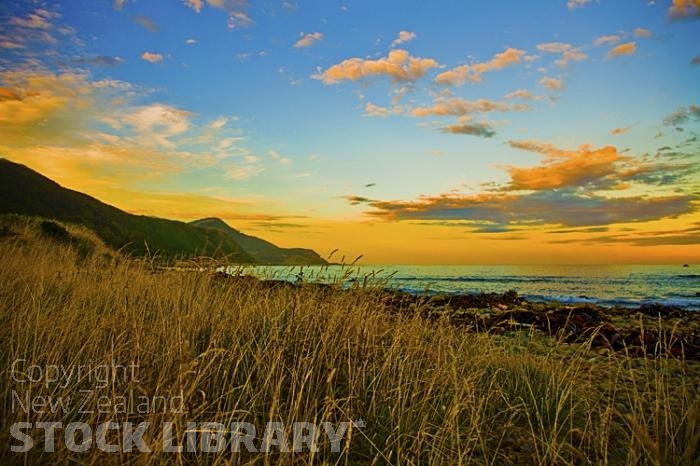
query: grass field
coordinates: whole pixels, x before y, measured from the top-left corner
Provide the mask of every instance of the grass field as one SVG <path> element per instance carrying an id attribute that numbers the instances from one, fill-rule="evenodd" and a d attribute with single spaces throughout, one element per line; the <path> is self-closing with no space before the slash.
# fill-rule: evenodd
<path id="1" fill-rule="evenodd" d="M 125 464 L 226 464 L 610 464 L 693 465 L 700 459 L 700 378 L 697 363 L 664 357 L 638 358 L 558 342 L 555 338 L 524 332 L 501 335 L 466 332 L 444 323 L 427 321 L 410 313 L 399 315 L 386 312 L 378 287 L 359 287 L 348 291 L 316 286 L 270 286 L 258 280 L 227 281 L 203 266 L 199 271 L 161 270 L 151 261 L 127 261 L 103 246 L 89 231 L 67 226 L 67 236 L 35 220 L 4 218 L 0 227 L 0 277 L 1 459 L 2 464 Z M 338 424 L 362 420 L 365 427 L 349 425 L 338 453 L 323 430 L 318 434 L 317 451 L 286 453 L 273 448 L 270 453 L 239 451 L 164 453 L 164 422 L 173 423 L 175 442 L 185 444 L 189 424 L 247 422 L 259 428 L 253 443 L 259 450 L 267 422 L 280 422 L 291 446 L 293 422 Z M 55 452 L 47 453 L 42 430 L 24 429 L 34 440 L 33 449 L 19 454 L 9 449 L 23 443 L 10 435 L 13 423 L 83 422 L 92 427 L 109 422 L 151 423 L 143 438 L 151 453 L 104 452 L 93 445 L 81 454 L 66 447 L 63 430 L 56 430 Z M 49 366 L 63 367 L 116 365 L 135 367 L 128 377 L 121 373 L 102 384 L 95 372 L 86 371 L 66 382 L 48 380 Z M 155 400 L 178 398 L 185 412 L 154 402 L 149 412 L 115 412 L 114 403 L 127 393 Z M 18 404 L 29 396 L 77 401 L 55 413 L 39 404 L 25 411 Z M 116 431 L 108 431 L 107 440 L 123 447 Z"/>

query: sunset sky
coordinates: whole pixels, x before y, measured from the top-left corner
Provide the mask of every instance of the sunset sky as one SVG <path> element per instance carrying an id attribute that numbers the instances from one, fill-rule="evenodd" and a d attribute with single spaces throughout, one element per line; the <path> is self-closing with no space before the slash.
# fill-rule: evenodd
<path id="1" fill-rule="evenodd" d="M 404 263 L 700 263 L 700 0 L 377 1 L 291 0 L 71 0 L 51 2 L 3 0 L 0 4 L 0 156 L 25 164 L 67 187 L 87 193 L 127 211 L 188 221 L 216 215 L 238 229 L 284 246 L 311 247 L 325 257 L 335 248 L 350 261 L 362 253 L 365 264 Z"/>

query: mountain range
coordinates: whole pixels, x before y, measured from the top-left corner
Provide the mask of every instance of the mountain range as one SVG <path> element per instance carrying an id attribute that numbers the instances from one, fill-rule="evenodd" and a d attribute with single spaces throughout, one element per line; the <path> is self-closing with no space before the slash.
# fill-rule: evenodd
<path id="1" fill-rule="evenodd" d="M 110 247 L 134 256 L 155 255 L 165 259 L 203 256 L 226 259 L 236 263 L 251 263 L 277 265 L 297 265 L 326 264 L 325 260 L 312 250 L 281 248 L 265 240 L 245 234 L 231 227 L 218 218 L 208 218 L 189 223 L 149 216 L 130 214 L 86 194 L 65 188 L 52 180 L 23 165 L 0 158 L 0 214 L 17 214 L 42 217 L 86 226 L 91 229 Z"/>

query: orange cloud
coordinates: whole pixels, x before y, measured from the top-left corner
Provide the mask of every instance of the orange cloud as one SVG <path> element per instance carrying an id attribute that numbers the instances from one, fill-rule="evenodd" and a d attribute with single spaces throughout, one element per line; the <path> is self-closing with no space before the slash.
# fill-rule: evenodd
<path id="1" fill-rule="evenodd" d="M 637 37 L 643 38 L 647 38 L 652 36 L 652 31 L 648 29 L 639 27 L 634 29 L 634 36 Z"/>
<path id="2" fill-rule="evenodd" d="M 671 184 L 678 186 L 678 180 L 695 173 L 691 164 L 663 165 L 649 159 L 623 155 L 613 146 L 594 148 L 585 144 L 574 150 L 561 149 L 551 144 L 527 140 L 509 142 L 510 147 L 535 152 L 544 156 L 543 163 L 534 167 L 504 167 L 510 175 L 510 182 L 500 186 L 495 185 L 478 194 L 465 194 L 456 190 L 436 195 L 424 195 L 409 201 L 383 201 L 355 195 L 345 197 L 351 205 L 365 205 L 371 208 L 366 214 L 374 218 L 387 221 L 421 220 L 433 225 L 450 225 L 469 228 L 471 233 L 487 233 L 530 230 L 537 226 L 596 226 L 674 218 L 694 212 L 699 198 L 690 185 L 686 193 L 676 190 L 670 195 L 655 194 L 622 196 L 618 192 L 613 196 L 605 195 L 605 191 L 627 189 L 624 181 L 660 186 Z"/>
<path id="3" fill-rule="evenodd" d="M 149 17 L 144 15 L 138 15 L 134 17 L 134 21 L 142 26 L 151 32 L 157 32 L 158 28 L 157 24 Z"/>
<path id="4" fill-rule="evenodd" d="M 564 90 L 565 86 L 562 80 L 550 77 L 543 77 L 539 82 L 542 86 L 550 90 Z"/>
<path id="5" fill-rule="evenodd" d="M 513 104 L 485 99 L 481 99 L 474 101 L 470 101 L 458 98 L 447 99 L 437 100 L 432 107 L 418 107 L 411 110 L 410 114 L 417 117 L 436 116 L 462 116 L 474 113 L 502 112 L 526 110 L 530 107 L 526 104 Z"/>
<path id="6" fill-rule="evenodd" d="M 614 179 L 620 168 L 620 162 L 629 161 L 628 157 L 622 156 L 614 146 L 606 146 L 599 149 L 592 149 L 587 145 L 582 146 L 576 151 L 568 151 L 559 149 L 551 145 L 528 141 L 509 141 L 511 147 L 539 153 L 545 156 L 545 163 L 539 166 L 528 168 L 522 168 L 510 166 L 505 167 L 511 176 L 510 190 L 539 190 L 556 189 L 569 186 L 582 186 L 592 182 L 600 183 L 602 181 L 608 182 Z"/>
<path id="7" fill-rule="evenodd" d="M 471 65 L 463 65 L 448 71 L 443 72 L 436 77 L 436 82 L 440 84 L 457 85 L 462 85 L 467 81 L 474 82 L 480 82 L 484 73 L 505 68 L 512 65 L 519 63 L 526 53 L 525 51 L 513 48 L 508 48 L 503 52 L 496 54 L 490 61 Z"/>
<path id="8" fill-rule="evenodd" d="M 518 99 L 525 100 L 541 100 L 545 97 L 538 95 L 534 95 L 531 91 L 522 89 L 517 90 L 509 93 L 504 96 L 506 100 Z"/>
<path id="9" fill-rule="evenodd" d="M 608 58 L 614 58 L 625 55 L 633 55 L 636 51 L 636 42 L 629 42 L 627 43 L 621 44 L 611 49 L 608 54 Z"/>
<path id="10" fill-rule="evenodd" d="M 631 127 L 626 127 L 622 128 L 614 128 L 611 132 L 612 135 L 620 135 L 625 133 L 628 132 Z"/>
<path id="11" fill-rule="evenodd" d="M 159 63 L 163 61 L 163 55 L 159 53 L 153 53 L 147 51 L 143 53 L 141 57 L 142 59 L 151 63 Z"/>
<path id="12" fill-rule="evenodd" d="M 673 0 L 672 5 L 669 9 L 668 14 L 671 19 L 684 19 L 694 17 L 700 17 L 700 0 Z"/>
<path id="13" fill-rule="evenodd" d="M 313 76 L 313 78 L 321 80 L 326 84 L 335 84 L 344 80 L 356 81 L 365 78 L 377 76 L 388 76 L 395 82 L 410 82 L 418 80 L 426 74 L 429 69 L 439 66 L 435 59 L 412 57 L 407 51 L 400 49 L 395 49 L 390 51 L 387 57 L 376 60 L 368 60 L 357 58 L 347 59 L 338 64 L 332 66 L 322 73 Z"/>
<path id="14" fill-rule="evenodd" d="M 212 7 L 225 11 L 229 16 L 227 25 L 229 29 L 234 29 L 238 27 L 246 27 L 255 24 L 247 12 L 250 5 L 247 0 L 206 0 L 206 4 Z M 184 0 L 184 4 L 196 11 L 198 14 L 202 9 L 204 4 L 204 0 Z"/>
<path id="15" fill-rule="evenodd" d="M 365 107 L 365 113 L 367 116 L 382 117 L 387 117 L 391 113 L 389 109 L 375 105 L 375 104 L 368 102 Z"/>
<path id="16" fill-rule="evenodd" d="M 0 88 L 0 123 L 9 127 L 15 127 L 22 125 L 36 124 L 45 121 L 68 107 L 69 102 L 74 110 L 84 109 L 92 92 L 91 86 L 87 83 L 84 76 L 79 74 L 67 73 L 58 75 L 46 74 L 27 74 L 19 72 L 5 72 L 0 74 L 0 82 L 4 83 L 7 87 Z M 3 137 L 7 139 L 18 137 L 20 133 L 9 132 Z"/>
<path id="17" fill-rule="evenodd" d="M 303 48 L 308 47 L 316 43 L 322 39 L 323 34 L 319 32 L 310 33 L 306 34 L 302 32 L 300 34 L 301 37 L 294 45 L 295 48 Z"/>
<path id="18" fill-rule="evenodd" d="M 550 53 L 556 53 L 561 54 L 561 58 L 554 62 L 562 68 L 568 66 L 569 62 L 574 61 L 581 61 L 586 59 L 589 57 L 579 48 L 573 47 L 571 44 L 559 42 L 551 42 L 547 43 L 542 43 L 537 45 L 537 49 L 543 52 Z"/>
<path id="19" fill-rule="evenodd" d="M 36 29 L 43 29 L 47 30 L 52 28 L 52 20 L 56 18 L 56 14 L 44 9 L 39 8 L 25 17 L 13 17 L 9 19 L 10 24 L 23 28 Z"/>
<path id="20" fill-rule="evenodd" d="M 414 33 L 409 31 L 401 30 L 403 31 L 400 31 L 398 36 L 391 44 L 392 48 L 400 44 L 408 42 L 413 40 L 418 36 Z"/>
<path id="21" fill-rule="evenodd" d="M 21 100 L 21 97 L 14 91 L 12 89 L 0 87 L 0 101 L 7 100 Z"/>

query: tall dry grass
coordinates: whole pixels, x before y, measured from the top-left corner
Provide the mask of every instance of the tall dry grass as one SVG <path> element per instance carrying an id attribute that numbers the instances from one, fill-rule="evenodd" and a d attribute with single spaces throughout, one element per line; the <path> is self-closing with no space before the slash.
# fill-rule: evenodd
<path id="1" fill-rule="evenodd" d="M 409 313 L 397 315 L 386 311 L 378 289 L 360 287 L 344 292 L 317 286 L 271 286 L 252 280 L 227 281 L 208 271 L 159 270 L 147 261 L 128 261 L 108 251 L 88 232 L 68 226 L 69 233 L 94 245 L 80 248 L 42 233 L 35 221 L 5 218 L 0 237 L 0 381 L 0 459 L 3 464 L 75 463 L 84 464 L 198 464 L 547 464 L 699 464 L 700 378 L 695 365 L 667 358 L 642 359 L 591 351 L 587 345 L 571 346 L 535 334 L 519 333 L 508 336 L 466 333 L 445 324 L 427 322 Z M 365 428 L 349 428 L 340 452 L 332 452 L 327 436 L 319 435 L 318 452 L 274 453 L 163 453 L 162 422 L 174 422 L 177 443 L 185 443 L 186 422 L 250 422 L 262 431 L 268 421 L 278 421 L 290 430 L 294 422 L 335 422 L 364 420 Z M 25 453 L 10 453 L 9 446 L 20 443 L 9 435 L 12 423 L 19 422 L 83 422 L 93 426 L 109 421 L 151 422 L 145 438 L 152 453 L 104 453 L 93 446 L 85 454 L 68 451 L 58 430 L 54 453 L 45 453 L 41 434 L 34 433 L 35 448 Z M 183 395 L 187 413 L 155 412 L 146 414 L 80 413 L 76 405 L 64 413 L 23 413 L 13 398 L 13 393 L 82 399 L 87 391 L 91 407 L 103 396 L 113 399 L 130 391 L 150 397 Z M 55 384 L 14 382 L 10 367 L 18 359 L 28 365 L 137 364 L 136 380 L 119 378 L 102 388 L 86 378 L 62 388 Z"/>

